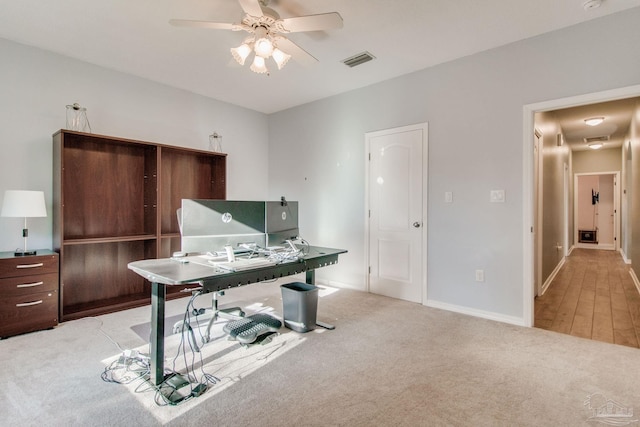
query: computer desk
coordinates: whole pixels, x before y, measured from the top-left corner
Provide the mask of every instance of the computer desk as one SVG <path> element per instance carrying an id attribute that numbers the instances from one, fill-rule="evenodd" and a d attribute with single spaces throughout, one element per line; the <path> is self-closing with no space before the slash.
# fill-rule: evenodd
<path id="1" fill-rule="evenodd" d="M 306 254 L 295 261 L 289 262 L 237 272 L 226 272 L 198 261 L 198 257 L 185 257 L 186 262 L 168 258 L 162 259 L 151 259 L 132 262 L 128 264 L 128 268 L 151 282 L 151 305 L 150 380 L 153 385 L 159 385 L 165 380 L 164 369 L 164 336 L 166 291 L 168 286 L 193 284 L 197 282 L 204 292 L 215 292 L 259 282 L 270 280 L 306 272 L 306 283 L 315 285 L 315 269 L 338 263 L 338 255 L 348 252 L 345 250 L 310 246 Z"/>

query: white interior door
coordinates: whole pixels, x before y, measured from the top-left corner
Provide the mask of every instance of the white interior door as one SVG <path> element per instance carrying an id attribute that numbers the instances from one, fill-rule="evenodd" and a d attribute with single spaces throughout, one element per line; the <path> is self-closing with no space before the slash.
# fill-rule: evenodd
<path id="1" fill-rule="evenodd" d="M 366 139 L 369 156 L 369 164 L 367 180 L 369 224 L 368 247 L 369 292 L 415 302 L 422 303 L 426 289 L 426 250 L 424 246 L 426 235 L 423 217 L 423 189 L 426 188 L 423 172 L 423 162 L 426 157 L 427 125 L 423 124 L 377 132 L 367 133 Z"/>

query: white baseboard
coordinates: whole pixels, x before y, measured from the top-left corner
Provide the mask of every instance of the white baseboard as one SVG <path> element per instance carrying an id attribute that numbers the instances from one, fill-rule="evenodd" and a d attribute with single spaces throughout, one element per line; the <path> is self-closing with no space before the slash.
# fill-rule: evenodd
<path id="1" fill-rule="evenodd" d="M 525 326 L 525 323 L 522 317 L 509 316 L 497 313 L 460 306 L 437 301 L 432 300 L 428 300 L 424 305 L 429 307 L 436 308 L 458 313 L 495 321 L 521 326 Z"/>
<path id="2" fill-rule="evenodd" d="M 599 244 L 589 243 L 577 243 L 574 247 L 585 249 L 607 250 L 615 250 L 615 245 L 613 244 L 603 244 L 597 243 Z"/>
<path id="3" fill-rule="evenodd" d="M 627 258 L 626 254 L 622 248 L 620 248 L 619 251 L 622 257 L 625 264 L 632 264 L 632 262 L 631 260 Z"/>
<path id="4" fill-rule="evenodd" d="M 630 267 L 629 273 L 639 293 L 640 293 L 640 281 L 636 275 L 634 270 L 631 268 Z"/>
<path id="5" fill-rule="evenodd" d="M 544 295 L 544 294 L 564 264 L 566 259 L 564 256 L 549 276 L 543 285 L 541 289 L 541 293 L 540 296 Z"/>
<path id="6" fill-rule="evenodd" d="M 320 285 L 333 288 L 353 290 L 360 291 L 365 291 L 364 286 L 358 286 L 345 283 L 337 281 L 323 279 L 317 277 L 315 281 L 316 285 Z"/>

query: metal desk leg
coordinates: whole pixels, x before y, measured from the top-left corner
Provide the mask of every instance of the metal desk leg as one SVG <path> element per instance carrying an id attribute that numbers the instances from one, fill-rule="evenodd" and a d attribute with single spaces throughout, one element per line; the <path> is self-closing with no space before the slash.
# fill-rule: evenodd
<path id="1" fill-rule="evenodd" d="M 150 378 L 152 385 L 160 385 L 164 380 L 164 342 L 165 310 L 166 286 L 152 281 L 151 308 L 152 306 L 151 327 L 151 352 L 150 356 L 151 360 Z"/>
<path id="2" fill-rule="evenodd" d="M 315 285 L 315 269 L 311 269 L 306 271 L 306 283 L 308 284 Z M 323 328 L 330 330 L 336 329 L 335 328 L 335 326 L 318 320 L 316 320 L 316 325 Z"/>
<path id="3" fill-rule="evenodd" d="M 308 284 L 315 285 L 315 269 L 311 269 L 306 271 L 306 283 Z"/>

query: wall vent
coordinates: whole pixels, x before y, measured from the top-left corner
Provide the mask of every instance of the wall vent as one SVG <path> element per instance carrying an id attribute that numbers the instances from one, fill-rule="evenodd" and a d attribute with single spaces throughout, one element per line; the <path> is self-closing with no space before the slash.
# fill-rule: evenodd
<path id="1" fill-rule="evenodd" d="M 370 53 L 365 51 L 365 52 L 360 53 L 344 60 L 342 62 L 346 65 L 352 68 L 372 60 L 376 58 L 371 54 Z"/>
<path id="2" fill-rule="evenodd" d="M 584 142 L 587 143 L 602 142 L 609 141 L 610 137 L 608 136 L 598 136 L 596 137 L 592 137 L 584 138 Z"/>

